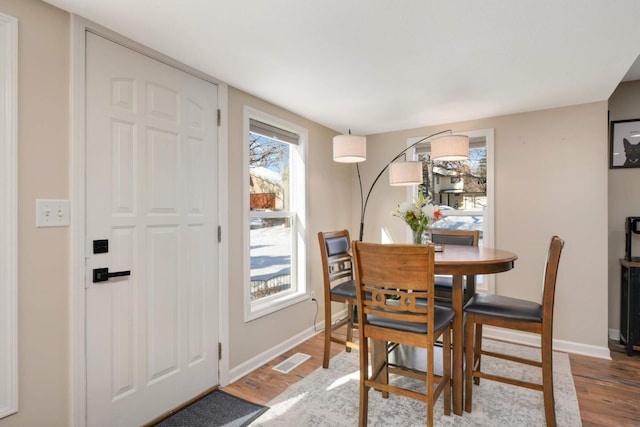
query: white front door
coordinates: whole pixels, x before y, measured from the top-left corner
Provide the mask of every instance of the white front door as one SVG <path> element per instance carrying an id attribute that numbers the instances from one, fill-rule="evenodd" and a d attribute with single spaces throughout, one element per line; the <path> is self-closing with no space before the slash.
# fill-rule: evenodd
<path id="1" fill-rule="evenodd" d="M 176 407 L 218 383 L 218 254 L 217 233 L 218 217 L 217 194 L 217 86 L 91 33 L 87 33 L 86 68 L 86 310 L 87 422 L 89 426 L 139 426 Z M 124 275 L 94 282 L 94 270 L 99 268 Z"/>

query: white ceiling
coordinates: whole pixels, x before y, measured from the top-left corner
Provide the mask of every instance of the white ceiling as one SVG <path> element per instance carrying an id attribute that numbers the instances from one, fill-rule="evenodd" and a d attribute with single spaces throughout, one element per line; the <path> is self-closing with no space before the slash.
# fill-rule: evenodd
<path id="1" fill-rule="evenodd" d="M 640 35 L 640 0 L 455 0 L 321 0 L 46 0 L 47 2 L 91 20 L 176 59 L 240 89 L 342 133 L 367 134 L 606 100 L 621 80 L 640 80 Z M 636 60 L 636 71 L 628 71 Z"/>

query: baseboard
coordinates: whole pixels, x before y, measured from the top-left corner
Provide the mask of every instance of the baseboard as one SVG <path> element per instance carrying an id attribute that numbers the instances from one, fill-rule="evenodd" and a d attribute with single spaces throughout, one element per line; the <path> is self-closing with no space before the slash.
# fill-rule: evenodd
<path id="1" fill-rule="evenodd" d="M 230 384 L 238 380 L 244 376 L 264 365 L 280 355 L 302 343 L 318 333 L 312 327 L 307 329 L 263 353 L 259 354 L 243 363 L 235 367 L 231 368 L 229 372 Z M 222 386 L 226 386 L 227 384 L 221 384 Z"/>
<path id="2" fill-rule="evenodd" d="M 536 347 L 540 348 L 540 336 L 538 335 L 487 326 L 483 326 L 483 337 L 492 338 L 515 343 Z M 603 347 L 555 339 L 553 341 L 553 350 L 558 351 L 583 355 L 607 360 L 611 360 L 610 351 L 608 347 Z"/>
<path id="3" fill-rule="evenodd" d="M 307 340 L 317 334 L 324 331 L 324 320 L 316 324 L 315 328 L 311 327 L 307 329 L 263 353 L 259 354 L 243 363 L 235 367 L 230 369 L 229 374 L 230 381 L 226 384 L 221 384 L 221 386 L 225 386 L 238 380 L 244 376 L 257 369 L 277 357 Z M 334 322 L 342 318 L 346 315 L 346 309 L 333 313 L 332 320 Z"/>
<path id="4" fill-rule="evenodd" d="M 234 382 L 312 337 L 322 331 L 324 327 L 324 321 L 317 324 L 315 329 L 311 327 L 270 349 L 231 369 L 229 373 L 230 383 Z M 611 360 L 609 347 L 603 347 L 561 340 L 553 339 L 553 350 L 564 352 L 583 355 L 607 360 Z M 492 327 L 483 326 L 483 336 L 510 342 L 536 347 L 540 348 L 540 336 L 538 335 Z M 346 314 L 344 310 L 334 314 L 332 321 L 340 319 Z M 615 335 L 619 339 L 619 331 L 609 330 L 609 336 Z M 220 384 L 224 386 L 229 384 Z"/>

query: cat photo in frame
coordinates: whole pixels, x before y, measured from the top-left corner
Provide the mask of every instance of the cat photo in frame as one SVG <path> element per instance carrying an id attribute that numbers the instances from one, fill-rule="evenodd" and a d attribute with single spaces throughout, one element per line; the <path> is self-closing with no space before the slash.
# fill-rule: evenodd
<path id="1" fill-rule="evenodd" d="M 612 121 L 610 126 L 610 168 L 640 168 L 640 119 L 632 119 L 630 120 Z"/>

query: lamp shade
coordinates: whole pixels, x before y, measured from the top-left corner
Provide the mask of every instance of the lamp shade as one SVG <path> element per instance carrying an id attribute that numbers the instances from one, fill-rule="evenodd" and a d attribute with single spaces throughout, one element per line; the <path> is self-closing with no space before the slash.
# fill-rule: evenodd
<path id="1" fill-rule="evenodd" d="M 338 135 L 333 138 L 333 160 L 337 162 L 348 163 L 358 163 L 366 160 L 366 136 L 350 135 Z"/>
<path id="2" fill-rule="evenodd" d="M 462 135 L 449 135 L 435 138 L 431 141 L 431 160 L 448 161 L 456 161 L 468 159 L 469 147 L 469 137 Z"/>
<path id="3" fill-rule="evenodd" d="M 402 162 L 394 162 L 389 165 L 389 184 L 392 186 L 399 186 L 418 185 L 423 182 L 423 177 L 422 162 L 418 161 L 404 161 Z"/>

